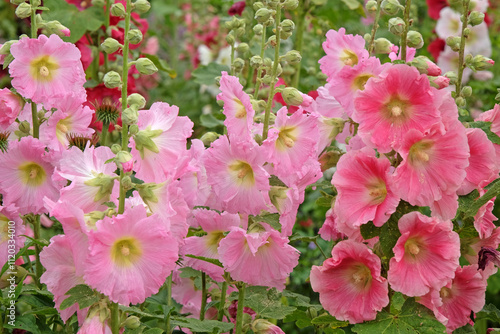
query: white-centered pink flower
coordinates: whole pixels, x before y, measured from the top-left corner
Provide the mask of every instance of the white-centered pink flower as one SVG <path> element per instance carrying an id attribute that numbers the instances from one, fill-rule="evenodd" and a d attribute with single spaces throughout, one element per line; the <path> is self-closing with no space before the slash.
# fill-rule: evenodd
<path id="1" fill-rule="evenodd" d="M 332 250 L 332 258 L 325 260 L 322 266 L 312 266 L 310 278 L 312 289 L 319 294 L 320 302 L 325 309 L 338 320 L 356 323 L 375 319 L 378 312 L 389 303 L 387 280 L 381 276 L 381 259 L 371 251 L 365 244 L 351 240 L 345 240 L 336 244 Z"/>

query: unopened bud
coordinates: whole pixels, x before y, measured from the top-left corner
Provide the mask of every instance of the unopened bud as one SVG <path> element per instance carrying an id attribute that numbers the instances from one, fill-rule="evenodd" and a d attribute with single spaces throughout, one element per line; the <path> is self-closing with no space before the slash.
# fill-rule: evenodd
<path id="1" fill-rule="evenodd" d="M 150 75 L 155 73 L 158 72 L 158 69 L 150 59 L 146 58 L 140 58 L 136 61 L 135 65 L 137 69 L 141 74 Z"/>
<path id="2" fill-rule="evenodd" d="M 134 8 L 137 13 L 139 14 L 143 14 L 149 11 L 151 7 L 150 3 L 146 0 L 137 0 L 134 4 Z"/>
<path id="3" fill-rule="evenodd" d="M 262 2 L 258 1 L 259 2 L 255 2 L 253 5 L 253 9 L 256 11 L 258 11 L 260 9 L 265 7 L 265 6 Z"/>
<path id="4" fill-rule="evenodd" d="M 253 31 L 255 35 L 260 35 L 258 36 L 262 35 L 263 31 L 263 26 L 262 24 L 258 24 L 253 27 Z"/>
<path id="5" fill-rule="evenodd" d="M 210 146 L 210 144 L 216 140 L 219 136 L 220 135 L 214 132 L 208 132 L 203 135 L 202 136 L 200 139 L 203 143 L 206 146 Z"/>
<path id="6" fill-rule="evenodd" d="M 292 51 L 287 52 L 284 58 L 288 63 L 292 65 L 300 63 L 300 62 L 302 58 L 300 52 L 295 50 L 290 50 Z"/>
<path id="7" fill-rule="evenodd" d="M 11 40 L 6 42 L 0 47 L 0 55 L 8 55 L 10 53 L 10 49 L 13 44 L 19 41 L 15 40 Z"/>
<path id="8" fill-rule="evenodd" d="M 409 63 L 413 66 L 418 69 L 418 71 L 422 74 L 427 74 L 431 76 L 437 76 L 441 75 L 441 69 L 435 64 L 426 57 L 424 56 L 417 56 Z"/>
<path id="9" fill-rule="evenodd" d="M 117 144 L 113 144 L 111 147 L 111 151 L 115 154 L 116 154 L 121 151 L 121 145 Z"/>
<path id="10" fill-rule="evenodd" d="M 280 25 L 282 29 L 282 32 L 286 33 L 290 33 L 294 31 L 295 26 L 294 22 L 288 19 L 286 19 L 282 21 Z"/>
<path id="11" fill-rule="evenodd" d="M 241 43 L 237 46 L 236 51 L 242 54 L 243 54 L 249 51 L 249 45 L 246 43 Z"/>
<path id="12" fill-rule="evenodd" d="M 299 106 L 303 103 L 303 99 L 302 94 L 295 88 L 291 87 L 287 87 L 283 89 L 282 96 L 286 104 L 289 105 Z"/>
<path id="13" fill-rule="evenodd" d="M 445 77 L 449 79 L 449 84 L 454 85 L 458 82 L 458 78 L 457 73 L 453 71 L 449 71 L 444 74 Z"/>
<path id="14" fill-rule="evenodd" d="M 120 169 L 123 169 L 124 172 L 131 172 L 133 169 L 133 156 L 127 151 L 120 151 L 116 154 L 116 158 L 115 161 Z"/>
<path id="15" fill-rule="evenodd" d="M 298 7 L 299 3 L 299 1 L 297 0 L 285 0 L 284 4 L 283 5 L 284 9 L 289 10 L 294 10 Z"/>
<path id="16" fill-rule="evenodd" d="M 30 134 L 31 128 L 30 123 L 27 121 L 22 121 L 19 125 L 19 131 L 26 134 Z"/>
<path id="17" fill-rule="evenodd" d="M 272 14 L 272 12 L 268 9 L 264 7 L 257 10 L 254 17 L 259 23 L 263 23 L 269 20 Z"/>
<path id="18" fill-rule="evenodd" d="M 124 5 L 120 3 L 115 3 L 111 6 L 111 10 L 110 11 L 112 16 L 123 18 L 126 16 L 126 11 Z"/>
<path id="19" fill-rule="evenodd" d="M 109 71 L 104 75 L 103 80 L 104 85 L 108 88 L 117 88 L 121 86 L 122 82 L 120 75 L 117 72 L 113 71 Z"/>
<path id="20" fill-rule="evenodd" d="M 131 316 L 127 318 L 124 323 L 124 326 L 129 329 L 136 329 L 140 327 L 141 323 L 139 318 L 135 316 Z"/>
<path id="21" fill-rule="evenodd" d="M 274 35 L 270 37 L 269 38 L 267 42 L 269 44 L 273 47 L 275 47 L 277 44 L 276 39 L 276 35 Z"/>
<path id="22" fill-rule="evenodd" d="M 472 94 L 472 88 L 469 86 L 465 86 L 462 88 L 461 95 L 466 98 L 471 96 Z"/>
<path id="23" fill-rule="evenodd" d="M 376 13 L 377 9 L 377 1 L 373 0 L 370 0 L 366 3 L 365 8 L 368 13 Z"/>
<path id="24" fill-rule="evenodd" d="M 122 120 L 123 124 L 128 125 L 136 124 L 138 120 L 139 115 L 138 110 L 137 110 L 134 108 L 126 108 L 122 113 Z"/>
<path id="25" fill-rule="evenodd" d="M 365 42 L 369 43 L 371 40 L 371 34 L 367 33 L 365 34 L 364 34 L 363 38 L 365 41 Z"/>
<path id="26" fill-rule="evenodd" d="M 396 15 L 401 7 L 401 6 L 398 0 L 383 0 L 381 4 L 381 8 L 384 13 L 388 15 L 392 16 Z"/>
<path id="27" fill-rule="evenodd" d="M 458 52 L 460 49 L 461 38 L 456 36 L 450 36 L 446 38 L 446 45 L 448 45 L 453 51 Z"/>
<path id="28" fill-rule="evenodd" d="M 450 79 L 448 77 L 444 76 L 439 76 L 435 77 L 430 77 L 430 85 L 438 89 L 442 89 L 448 87 L 450 83 Z"/>
<path id="29" fill-rule="evenodd" d="M 336 166 L 342 154 L 341 152 L 333 150 L 334 151 L 328 151 L 324 153 L 319 157 L 318 161 L 319 161 L 321 165 L 321 169 L 323 172 L 331 168 Z M 328 137 L 331 138 L 331 136 Z"/>
<path id="30" fill-rule="evenodd" d="M 133 124 L 129 126 L 129 133 L 132 135 L 134 135 L 138 133 L 139 132 L 139 128 L 137 124 Z"/>
<path id="31" fill-rule="evenodd" d="M 466 57 L 466 64 L 474 71 L 482 71 L 488 69 L 494 65 L 495 63 L 493 60 L 487 57 L 480 55 L 476 55 L 469 61 Z"/>
<path id="32" fill-rule="evenodd" d="M 468 21 L 471 26 L 475 26 L 481 24 L 483 21 L 484 23 L 485 14 L 481 12 L 477 11 L 472 11 L 469 17 L 469 21 Z"/>
<path id="33" fill-rule="evenodd" d="M 237 28 L 235 31 L 235 33 L 236 37 L 240 37 L 244 35 L 246 31 L 244 27 L 239 27 L 241 28 Z"/>
<path id="34" fill-rule="evenodd" d="M 15 12 L 16 16 L 21 19 L 27 18 L 31 16 L 32 7 L 30 4 L 26 3 L 22 3 L 16 8 Z"/>
<path id="35" fill-rule="evenodd" d="M 387 54 L 391 52 L 392 51 L 391 48 L 393 45 L 390 41 L 385 38 L 377 38 L 374 42 L 374 49 L 375 53 L 380 54 Z"/>
<path id="36" fill-rule="evenodd" d="M 10 0 L 10 4 L 11 3 L 15 5 L 19 5 L 26 2 L 26 0 Z"/>
<path id="37" fill-rule="evenodd" d="M 253 67 L 258 67 L 262 66 L 263 62 L 262 58 L 259 56 L 254 56 L 250 58 L 250 66 Z"/>
<path id="38" fill-rule="evenodd" d="M 127 97 L 127 104 L 132 107 L 133 105 L 137 110 L 144 108 L 146 104 L 146 99 L 141 95 L 137 93 L 134 93 Z"/>
<path id="39" fill-rule="evenodd" d="M 141 31 L 137 29 L 132 29 L 129 31 L 128 38 L 131 44 L 139 44 L 143 39 L 143 35 Z"/>
<path id="40" fill-rule="evenodd" d="M 235 44 L 235 39 L 234 35 L 230 33 L 226 37 L 226 41 L 230 46 L 231 44 L 231 46 Z"/>
<path id="41" fill-rule="evenodd" d="M 456 98 L 456 103 L 458 107 L 464 107 L 466 104 L 466 100 L 462 97 L 460 96 Z"/>
<path id="42" fill-rule="evenodd" d="M 233 63 L 233 66 L 236 72 L 240 72 L 243 68 L 245 64 L 244 60 L 240 58 L 236 58 Z"/>
<path id="43" fill-rule="evenodd" d="M 418 49 L 423 47 L 424 43 L 423 37 L 422 36 L 419 32 L 415 31 L 409 31 L 407 35 L 407 44 L 410 48 L 411 47 Z"/>
<path id="44" fill-rule="evenodd" d="M 469 29 L 468 27 L 464 29 L 463 32 L 465 38 L 468 38 L 469 37 L 471 32 L 470 27 Z"/>
<path id="45" fill-rule="evenodd" d="M 110 54 L 115 52 L 118 51 L 119 48 L 123 47 L 116 39 L 109 37 L 101 44 L 101 48 L 105 53 Z"/>
<path id="46" fill-rule="evenodd" d="M 404 20 L 398 17 L 393 17 L 395 18 L 391 18 L 388 22 L 389 31 L 393 34 L 397 36 L 400 36 L 403 32 L 405 28 L 406 24 L 405 24 Z"/>

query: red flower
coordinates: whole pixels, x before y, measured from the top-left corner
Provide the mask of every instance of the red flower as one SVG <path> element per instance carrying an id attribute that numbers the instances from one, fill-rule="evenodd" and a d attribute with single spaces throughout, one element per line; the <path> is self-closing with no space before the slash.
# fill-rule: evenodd
<path id="1" fill-rule="evenodd" d="M 231 16 L 237 15 L 241 16 L 243 11 L 245 8 L 245 1 L 238 1 L 233 4 L 228 11 L 228 14 Z"/>

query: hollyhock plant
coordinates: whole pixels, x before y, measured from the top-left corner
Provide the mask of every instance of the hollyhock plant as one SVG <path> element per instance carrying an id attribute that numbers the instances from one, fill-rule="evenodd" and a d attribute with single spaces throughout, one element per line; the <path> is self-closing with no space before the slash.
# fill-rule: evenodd
<path id="1" fill-rule="evenodd" d="M 398 225 L 401 235 L 393 250 L 395 255 L 390 261 L 388 275 L 388 280 L 392 289 L 409 296 L 421 296 L 427 293 L 432 289 L 438 290 L 454 277 L 455 271 L 459 265 L 458 260 L 460 256 L 460 240 L 458 234 L 453 231 L 453 224 L 449 221 L 442 221 L 438 219 L 425 216 L 418 212 L 412 212 L 405 215 L 399 220 Z"/>
<path id="2" fill-rule="evenodd" d="M 56 200 L 60 197 L 59 189 L 63 186 L 62 182 L 52 180 L 52 175 L 54 172 L 54 163 L 58 161 L 58 156 L 50 152 L 46 152 L 45 147 L 39 140 L 32 137 L 24 137 L 18 142 L 12 140 L 9 144 L 9 150 L 0 154 L 0 173 L 2 177 L 0 180 L 0 191 L 3 195 L 3 205 L 6 206 L 13 204 L 19 208 L 19 213 L 23 215 L 31 212 L 36 214 L 46 212 L 43 203 L 43 199 L 45 196 L 52 200 Z"/>
<path id="3" fill-rule="evenodd" d="M 299 253 L 297 250 L 288 244 L 288 238 L 280 236 L 279 232 L 269 227 L 269 225 L 262 223 L 264 231 L 248 233 L 240 227 L 233 227 L 227 236 L 220 241 L 218 249 L 221 263 L 224 265 L 224 270 L 228 272 L 234 280 L 241 281 L 253 285 L 260 285 L 274 287 L 280 290 L 284 289 L 286 279 L 298 263 Z"/>
<path id="4" fill-rule="evenodd" d="M 106 218 L 96 223 L 96 231 L 89 231 L 89 255 L 85 264 L 84 280 L 88 285 L 106 295 L 113 301 L 125 305 L 141 303 L 148 297 L 157 292 L 167 277 L 175 267 L 175 262 L 178 258 L 178 246 L 176 241 L 167 231 L 157 215 L 148 216 L 145 207 L 137 206 L 128 210 L 124 214 Z"/>
<path id="5" fill-rule="evenodd" d="M 320 302 L 325 309 L 338 320 L 356 323 L 374 319 L 379 311 L 389 303 L 387 280 L 380 275 L 381 269 L 380 259 L 364 244 L 351 240 L 345 240 L 336 244 L 332 250 L 332 258 L 325 260 L 322 266 L 312 266 L 310 278 L 312 289 L 320 294 Z"/>
<path id="6" fill-rule="evenodd" d="M 372 220 L 375 226 L 382 226 L 389 218 L 392 213 L 394 213 L 399 202 L 399 198 L 395 193 L 392 178 L 392 169 L 389 160 L 385 158 L 376 158 L 370 151 L 362 150 L 357 151 L 351 151 L 341 157 L 337 165 L 337 170 L 332 179 L 332 183 L 337 190 L 338 194 L 336 198 L 334 209 L 339 224 L 348 224 L 357 227 Z"/>
<path id="7" fill-rule="evenodd" d="M 22 38 L 16 43 L 11 46 L 11 52 L 14 57 L 14 61 L 9 65 L 9 72 L 12 78 L 12 85 L 22 96 L 36 103 L 43 103 L 51 106 L 60 98 L 72 94 L 81 95 L 85 96 L 85 91 L 83 85 L 85 82 L 85 75 L 80 58 L 81 54 L 74 44 L 63 42 L 61 38 L 54 34 L 49 37 L 41 35 L 36 39 L 31 39 L 26 37 Z"/>

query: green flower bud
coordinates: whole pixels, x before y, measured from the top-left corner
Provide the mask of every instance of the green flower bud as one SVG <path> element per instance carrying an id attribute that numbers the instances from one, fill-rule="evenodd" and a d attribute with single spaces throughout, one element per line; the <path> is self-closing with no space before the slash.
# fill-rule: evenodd
<path id="1" fill-rule="evenodd" d="M 116 157 L 115 161 L 117 164 L 119 168 L 124 170 L 124 172 L 128 172 L 132 171 L 133 165 L 133 156 L 127 151 L 119 151 L 116 155 Z"/>
<path id="2" fill-rule="evenodd" d="M 235 31 L 235 35 L 238 37 L 240 37 L 244 35 L 246 31 L 244 27 L 239 27 L 241 28 L 237 28 Z"/>
<path id="3" fill-rule="evenodd" d="M 136 124 L 137 123 L 139 114 L 137 109 L 133 108 L 126 108 L 122 113 L 122 120 L 123 124 L 128 125 Z"/>
<path id="4" fill-rule="evenodd" d="M 273 62 L 272 62 L 271 58 L 267 57 L 265 58 L 264 59 L 264 66 L 269 67 L 271 67 Z"/>
<path id="5" fill-rule="evenodd" d="M 105 1 L 103 0 L 92 0 L 91 2 L 93 6 L 100 7 L 106 6 L 105 5 Z"/>
<path id="6" fill-rule="evenodd" d="M 480 55 L 476 55 L 470 60 L 471 57 L 466 57 L 466 64 L 474 71 L 480 71 L 485 70 L 493 66 L 495 62 L 491 59 L 487 57 Z"/>
<path id="7" fill-rule="evenodd" d="M 276 35 L 271 35 L 273 36 L 269 37 L 267 43 L 271 45 L 273 47 L 275 47 L 277 44 L 276 39 Z"/>
<path id="8" fill-rule="evenodd" d="M 423 47 L 424 43 L 423 37 L 422 36 L 419 32 L 415 31 L 409 31 L 407 35 L 407 44 L 410 48 L 411 47 L 418 49 Z"/>
<path id="9" fill-rule="evenodd" d="M 50 34 L 56 34 L 61 37 L 70 36 L 70 29 L 63 25 L 58 21 L 54 20 L 54 21 L 43 22 L 43 20 L 39 26 L 41 28 L 47 29 L 46 30 L 49 35 Z M 37 14 L 38 18 L 39 14 Z"/>
<path id="10" fill-rule="evenodd" d="M 401 7 L 401 6 L 398 0 L 383 0 L 381 4 L 381 8 L 384 13 L 388 15 L 392 16 L 396 15 Z"/>
<path id="11" fill-rule="evenodd" d="M 41 5 L 41 0 L 32 0 L 31 3 L 33 7 L 37 7 Z"/>
<path id="12" fill-rule="evenodd" d="M 122 47 L 123 47 L 116 39 L 109 37 L 101 44 L 101 48 L 105 53 L 110 54 L 115 52 Z"/>
<path id="13" fill-rule="evenodd" d="M 132 135 L 134 135 L 138 133 L 139 131 L 138 125 L 137 124 L 133 124 L 129 126 L 129 133 Z"/>
<path id="14" fill-rule="evenodd" d="M 465 86 L 462 88 L 461 95 L 466 98 L 471 96 L 472 94 L 472 88 L 469 86 Z"/>
<path id="15" fill-rule="evenodd" d="M 249 45 L 246 43 L 241 43 L 237 46 L 236 50 L 238 50 L 236 51 L 243 54 L 249 51 Z"/>
<path id="16" fill-rule="evenodd" d="M 300 62 L 302 58 L 300 52 L 299 52 L 295 50 L 290 50 L 292 51 L 287 52 L 285 56 L 284 57 L 287 62 L 292 65 L 300 63 Z"/>
<path id="17" fill-rule="evenodd" d="M 234 35 L 230 33 L 226 37 L 226 41 L 229 45 L 233 46 L 235 43 L 235 39 Z"/>
<path id="18" fill-rule="evenodd" d="M 253 67 L 258 67 L 262 66 L 263 62 L 262 58 L 259 56 L 254 56 L 250 58 L 250 66 Z"/>
<path id="19" fill-rule="evenodd" d="M 233 63 L 233 66 L 236 72 L 240 72 L 243 68 L 245 64 L 244 60 L 240 58 L 236 58 Z"/>
<path id="20" fill-rule="evenodd" d="M 124 5 L 120 3 L 115 3 L 111 6 L 111 10 L 110 11 L 112 16 L 123 18 L 126 16 L 126 11 Z"/>
<path id="21" fill-rule="evenodd" d="M 10 54 L 10 49 L 13 44 L 19 41 L 15 40 L 11 40 L 6 42 L 5 42 L 0 49 L 0 55 L 6 55 Z"/>
<path id="22" fill-rule="evenodd" d="M 258 24 L 254 26 L 253 29 L 254 34 L 261 36 L 263 32 L 263 28 L 264 29 L 262 24 Z"/>
<path id="23" fill-rule="evenodd" d="M 484 20 L 485 14 L 481 12 L 477 11 L 472 11 L 470 15 L 469 16 L 469 21 L 468 21 L 471 26 L 475 26 L 480 24 L 485 21 Z"/>
<path id="24" fill-rule="evenodd" d="M 452 85 L 456 85 L 456 84 L 458 81 L 458 77 L 457 73 L 453 71 L 448 71 L 450 72 L 447 72 L 443 75 L 446 77 L 450 80 L 449 84 Z"/>
<path id="25" fill-rule="evenodd" d="M 298 7 L 299 3 L 299 1 L 297 0 L 285 0 L 285 2 L 283 4 L 284 9 L 289 10 L 294 10 Z"/>
<path id="26" fill-rule="evenodd" d="M 117 88 L 121 86 L 122 82 L 120 75 L 117 72 L 113 71 L 109 71 L 104 75 L 103 80 L 104 85 L 108 88 Z"/>
<path id="27" fill-rule="evenodd" d="M 10 4 L 11 3 L 15 5 L 19 5 L 26 2 L 26 0 L 10 0 Z"/>
<path id="28" fill-rule="evenodd" d="M 143 35 L 141 31 L 137 29 L 133 29 L 129 31 L 128 38 L 130 43 L 133 44 L 138 44 L 142 41 L 143 37 Z"/>
<path id="29" fill-rule="evenodd" d="M 146 104 L 146 99 L 141 95 L 137 93 L 134 93 L 127 97 L 127 104 L 132 107 L 134 107 L 138 110 L 144 108 Z"/>
<path id="30" fill-rule="evenodd" d="M 237 29 L 238 28 L 245 27 L 245 20 L 243 19 L 239 19 L 235 16 L 234 15 L 232 21 L 234 22 L 233 25 L 233 27 Z"/>
<path id="31" fill-rule="evenodd" d="M 466 38 L 470 36 L 471 31 L 470 28 L 469 29 L 468 27 L 464 29 L 463 33 Z"/>
<path id="32" fill-rule="evenodd" d="M 294 22 L 288 19 L 286 19 L 282 21 L 280 25 L 282 29 L 282 32 L 286 33 L 290 33 L 294 31 L 295 26 Z"/>
<path id="33" fill-rule="evenodd" d="M 460 49 L 461 38 L 459 37 L 454 36 L 450 36 L 446 38 L 446 45 L 448 45 L 453 51 L 458 52 Z"/>
<path id="34" fill-rule="evenodd" d="M 260 112 L 265 110 L 266 106 L 266 105 L 265 101 L 261 100 L 257 100 L 251 99 L 251 103 L 253 108 L 256 112 Z"/>
<path id="35" fill-rule="evenodd" d="M 139 14 L 143 14 L 149 11 L 151 7 L 150 3 L 146 0 L 137 0 L 134 4 L 134 8 L 137 13 Z"/>
<path id="36" fill-rule="evenodd" d="M 257 10 L 254 17 L 259 23 L 263 23 L 267 21 L 271 18 L 272 12 L 268 9 L 264 7 Z"/>
<path id="37" fill-rule="evenodd" d="M 285 87 L 282 92 L 282 96 L 286 104 L 289 105 L 300 106 L 303 102 L 303 98 L 301 94 L 296 88 L 292 87 Z"/>
<path id="38" fill-rule="evenodd" d="M 365 8 L 368 13 L 376 13 L 377 9 L 377 1 L 375 0 L 370 0 L 366 3 Z"/>
<path id="39" fill-rule="evenodd" d="M 208 132 L 203 135 L 202 136 L 200 139 L 203 143 L 206 146 L 210 146 L 210 144 L 216 140 L 219 136 L 220 135 L 214 132 Z"/>
<path id="40" fill-rule="evenodd" d="M 26 134 L 30 134 L 31 128 L 30 123 L 27 121 L 22 121 L 19 125 L 19 131 Z"/>
<path id="41" fill-rule="evenodd" d="M 465 107 L 466 103 L 466 100 L 462 97 L 460 96 L 456 98 L 456 103 L 458 107 Z"/>
<path id="42" fill-rule="evenodd" d="M 127 318 L 124 323 L 124 326 L 129 329 L 136 329 L 140 327 L 141 323 L 139 318 L 135 316 L 131 316 Z"/>
<path id="43" fill-rule="evenodd" d="M 262 79 L 262 82 L 266 85 L 270 85 L 272 81 L 272 77 L 270 75 L 266 74 Z"/>
<path id="44" fill-rule="evenodd" d="M 266 0 L 267 5 L 271 8 L 275 10 L 280 2 L 280 0 Z"/>
<path id="45" fill-rule="evenodd" d="M 126 175 L 122 178 L 121 183 L 122 187 L 123 185 L 124 190 L 128 191 L 129 190 L 135 187 L 132 181 L 130 176 Z M 117 165 L 120 165 L 118 162 Z M 120 168 L 121 169 L 124 167 Z"/>
<path id="46" fill-rule="evenodd" d="M 264 4 L 263 3 L 259 1 L 260 2 L 256 2 L 253 4 L 253 8 L 256 12 L 257 11 L 262 8 L 264 8 Z"/>
<path id="47" fill-rule="evenodd" d="M 403 32 L 405 28 L 406 24 L 405 24 L 404 20 L 398 17 L 394 17 L 396 18 L 391 18 L 388 22 L 389 31 L 393 34 L 397 36 L 400 36 Z"/>
<path id="48" fill-rule="evenodd" d="M 375 53 L 382 54 L 387 54 L 391 52 L 392 51 L 391 48 L 393 45 L 390 41 L 385 38 L 377 38 L 374 42 L 374 49 Z"/>
<path id="49" fill-rule="evenodd" d="M 21 19 L 27 18 L 31 16 L 32 7 L 30 4 L 26 3 L 22 3 L 16 8 L 15 12 L 16 16 Z"/>
<path id="50" fill-rule="evenodd" d="M 139 58 L 136 63 L 135 65 L 137 69 L 141 74 L 150 75 L 155 73 L 158 72 L 158 69 L 150 59 L 146 58 Z"/>
<path id="51" fill-rule="evenodd" d="M 117 144 L 113 144 L 111 147 L 111 151 L 116 155 L 117 153 L 121 151 L 121 145 Z"/>
<path id="52" fill-rule="evenodd" d="M 371 40 L 371 34 L 367 33 L 363 35 L 363 37 L 366 43 L 369 43 Z"/>

